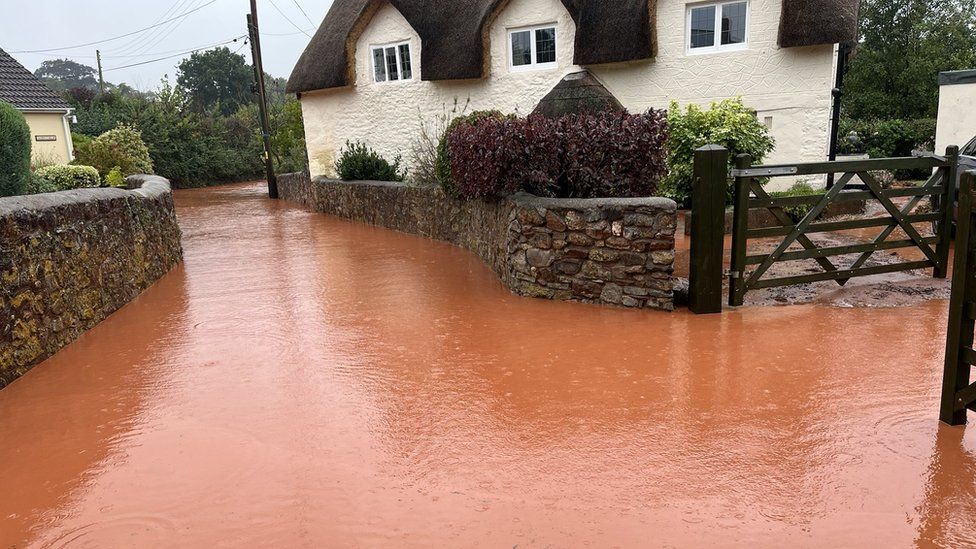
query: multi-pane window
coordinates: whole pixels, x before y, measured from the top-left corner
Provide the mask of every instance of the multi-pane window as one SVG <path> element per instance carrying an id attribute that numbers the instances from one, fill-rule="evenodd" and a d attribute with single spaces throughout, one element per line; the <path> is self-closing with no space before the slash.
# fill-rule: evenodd
<path id="1" fill-rule="evenodd" d="M 510 42 L 511 66 L 514 71 L 531 70 L 557 67 L 556 52 L 556 29 L 552 25 L 531 28 L 514 30 L 509 32 Z"/>
<path id="2" fill-rule="evenodd" d="M 748 12 L 748 1 L 737 1 L 691 6 L 688 11 L 688 48 L 691 53 L 702 53 L 731 50 L 745 49 L 747 40 Z"/>
<path id="3" fill-rule="evenodd" d="M 377 46 L 372 48 L 374 79 L 376 83 L 412 80 L 412 66 L 409 43 L 403 43 L 386 46 Z"/>

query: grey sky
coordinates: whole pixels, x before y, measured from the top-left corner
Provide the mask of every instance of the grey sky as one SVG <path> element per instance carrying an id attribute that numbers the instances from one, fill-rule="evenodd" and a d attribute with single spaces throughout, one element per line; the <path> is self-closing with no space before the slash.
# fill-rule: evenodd
<path id="1" fill-rule="evenodd" d="M 113 0 L 3 0 L 4 8 L 0 23 L 0 46 L 32 71 L 46 59 L 69 58 L 92 67 L 96 66 L 95 49 L 101 49 L 106 80 L 115 83 L 123 82 L 143 90 L 154 88 L 165 74 L 175 81 L 175 68 L 183 55 L 139 66 L 112 70 L 118 67 L 139 63 L 230 40 L 247 33 L 245 16 L 249 9 L 249 0 L 216 0 L 210 5 L 211 0 L 124 1 Z M 272 75 L 287 77 L 309 39 L 300 29 L 313 35 L 333 0 L 258 0 L 265 70 Z M 92 42 L 121 35 L 176 17 L 201 6 L 206 6 L 183 18 L 133 36 L 99 44 L 61 51 L 38 53 L 16 53 L 23 50 L 43 50 Z M 249 50 L 242 40 L 227 45 L 250 59 Z M 316 25 L 310 23 L 299 6 Z"/>

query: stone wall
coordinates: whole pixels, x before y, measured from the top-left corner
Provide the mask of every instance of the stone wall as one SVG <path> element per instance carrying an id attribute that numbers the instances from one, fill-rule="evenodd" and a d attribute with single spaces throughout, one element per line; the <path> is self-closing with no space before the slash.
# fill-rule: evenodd
<path id="1" fill-rule="evenodd" d="M 59 350 L 137 296 L 182 260 L 180 235 L 168 180 L 153 176 L 133 176 L 127 180 L 131 189 L 87 189 L 0 199 L 0 388 Z"/>
<path id="2" fill-rule="evenodd" d="M 313 210 L 449 242 L 468 249 L 480 256 L 514 293 L 525 296 L 643 308 L 673 310 L 673 272 L 676 205 L 672 200 L 657 198 L 623 199 L 548 199 L 522 194 L 496 201 L 460 201 L 446 196 L 440 188 L 380 182 L 345 182 L 292 173 L 278 178 L 280 198 L 300 203 Z"/>

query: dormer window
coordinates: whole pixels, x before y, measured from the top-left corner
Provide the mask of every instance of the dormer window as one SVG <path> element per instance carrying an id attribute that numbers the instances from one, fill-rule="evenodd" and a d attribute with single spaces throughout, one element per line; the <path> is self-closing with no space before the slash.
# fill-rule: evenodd
<path id="1" fill-rule="evenodd" d="M 410 46 L 409 41 L 395 44 L 372 47 L 374 81 L 378 83 L 412 80 L 412 68 Z"/>
<path id="2" fill-rule="evenodd" d="M 524 71 L 557 68 L 556 53 L 556 30 L 554 24 L 534 27 L 509 30 L 509 36 L 510 66 L 513 71 Z"/>
<path id="3" fill-rule="evenodd" d="M 687 42 L 688 52 L 694 54 L 742 50 L 747 48 L 748 6 L 748 1 L 735 1 L 693 5 L 688 8 L 687 23 Z"/>

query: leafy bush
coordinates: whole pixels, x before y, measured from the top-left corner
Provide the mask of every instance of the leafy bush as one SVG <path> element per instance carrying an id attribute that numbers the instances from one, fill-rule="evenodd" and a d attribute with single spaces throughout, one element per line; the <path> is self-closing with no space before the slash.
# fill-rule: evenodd
<path id="1" fill-rule="evenodd" d="M 707 144 L 717 144 L 729 149 L 730 169 L 734 166 L 735 157 L 740 154 L 750 154 L 758 165 L 774 148 L 775 142 L 768 130 L 756 117 L 754 112 L 746 107 L 740 97 L 712 103 L 707 111 L 696 105 L 690 105 L 683 111 L 676 102 L 672 102 L 668 114 L 668 126 L 670 135 L 667 145 L 669 174 L 662 185 L 663 194 L 675 200 L 682 205 L 689 207 L 693 180 L 694 151 Z M 730 179 L 727 201 L 731 201 L 732 183 Z"/>
<path id="2" fill-rule="evenodd" d="M 120 168 L 115 166 L 106 176 L 105 181 L 106 184 L 111 187 L 122 188 L 126 187 L 125 179 Z"/>
<path id="3" fill-rule="evenodd" d="M 902 157 L 910 156 L 913 151 L 920 150 L 932 151 L 934 147 L 936 124 L 936 119 L 903 120 L 899 119 L 881 120 L 855 120 L 845 119 L 841 121 L 839 151 L 845 154 L 867 154 L 873 158 Z"/>
<path id="4" fill-rule="evenodd" d="M 0 101 L 0 196 L 10 196 L 23 194 L 30 182 L 30 157 L 31 151 L 30 130 L 23 115 L 10 104 Z"/>
<path id="5" fill-rule="evenodd" d="M 405 170 L 401 168 L 401 156 L 395 157 L 392 164 L 366 145 L 359 142 L 347 142 L 335 164 L 336 171 L 341 179 L 346 180 L 387 181 L 403 181 L 406 175 Z"/>
<path id="6" fill-rule="evenodd" d="M 441 136 L 437 145 L 433 169 L 433 174 L 436 181 L 449 196 L 459 197 L 458 192 L 453 181 L 450 156 L 449 137 L 453 130 L 461 126 L 475 126 L 483 120 L 499 120 L 505 118 L 504 114 L 496 110 L 488 110 L 486 111 L 475 111 L 470 114 L 458 116 L 451 120 Z"/>
<path id="7" fill-rule="evenodd" d="M 25 195 L 29 195 L 56 192 L 60 190 L 54 183 L 48 180 L 32 174 L 29 178 L 23 193 Z"/>
<path id="8" fill-rule="evenodd" d="M 91 166 L 71 165 L 55 165 L 40 168 L 35 171 L 35 175 L 48 181 L 50 181 L 57 190 L 68 190 L 72 189 L 97 187 L 101 184 L 101 180 L 98 170 Z"/>
<path id="9" fill-rule="evenodd" d="M 104 178 L 115 167 L 119 167 L 124 175 L 141 174 L 153 174 L 153 163 L 146 145 L 142 138 L 141 132 L 129 125 L 119 124 L 115 129 L 107 131 L 90 142 L 78 148 L 76 152 L 76 164 L 93 165 Z"/>
<path id="10" fill-rule="evenodd" d="M 805 196 L 822 194 L 822 191 L 815 190 L 809 183 L 803 182 L 797 182 L 789 189 L 785 191 L 781 191 L 769 192 L 770 196 L 775 198 Z M 791 218 L 795 223 L 798 222 L 812 209 L 813 205 L 786 206 L 783 209 Z"/>
<path id="11" fill-rule="evenodd" d="M 523 118 L 489 116 L 473 124 L 458 123 L 448 134 L 448 142 L 452 179 L 458 196 L 469 199 L 501 196 L 522 190 L 541 196 L 573 197 L 646 196 L 655 194 L 658 183 L 664 174 L 667 125 L 663 112 L 652 110 L 640 115 L 609 111 L 598 115 L 572 114 L 553 120 L 540 115 Z"/>

